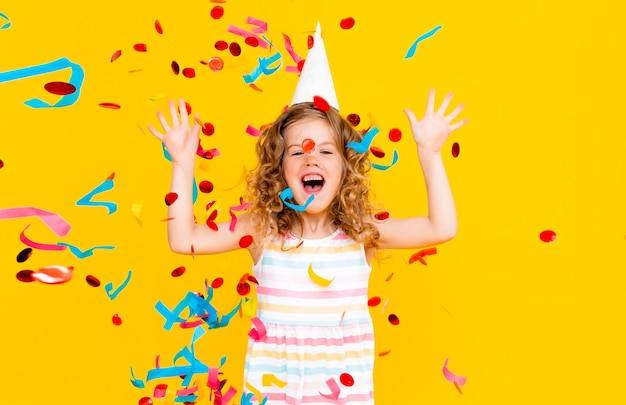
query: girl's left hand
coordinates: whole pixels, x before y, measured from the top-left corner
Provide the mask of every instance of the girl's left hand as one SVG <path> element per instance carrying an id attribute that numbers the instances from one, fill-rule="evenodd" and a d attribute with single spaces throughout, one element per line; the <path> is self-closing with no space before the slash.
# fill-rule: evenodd
<path id="1" fill-rule="evenodd" d="M 450 133 L 464 125 L 469 120 L 466 118 L 454 124 L 451 123 L 459 114 L 463 110 L 464 105 L 460 104 L 449 114 L 445 116 L 445 112 L 449 105 L 453 95 L 451 92 L 446 95 L 439 108 L 435 112 L 435 90 L 431 89 L 429 93 L 426 111 L 422 119 L 418 120 L 412 110 L 408 109 L 404 110 L 409 120 L 415 141 L 419 148 L 432 152 L 439 152 L 442 148 Z"/>

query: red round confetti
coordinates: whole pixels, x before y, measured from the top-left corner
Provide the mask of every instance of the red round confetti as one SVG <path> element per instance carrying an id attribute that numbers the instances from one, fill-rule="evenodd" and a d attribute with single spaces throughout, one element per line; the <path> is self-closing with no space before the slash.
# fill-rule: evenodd
<path id="1" fill-rule="evenodd" d="M 227 42 L 222 40 L 218 40 L 217 42 L 216 40 L 215 47 L 216 49 L 221 51 L 226 50 L 229 46 Z"/>
<path id="2" fill-rule="evenodd" d="M 237 291 L 239 295 L 244 296 L 249 294 L 251 288 L 249 283 L 245 282 L 241 282 L 237 284 Z"/>
<path id="3" fill-rule="evenodd" d="M 159 34 L 163 34 L 163 29 L 161 23 L 157 20 L 155 20 L 155 24 L 154 22 L 156 32 Z"/>
<path id="4" fill-rule="evenodd" d="M 373 297 L 368 300 L 368 306 L 372 307 L 375 306 L 379 305 L 381 301 L 381 298 L 376 296 L 377 297 Z"/>
<path id="5" fill-rule="evenodd" d="M 32 248 L 28 247 L 24 249 L 17 255 L 16 259 L 18 263 L 22 263 L 29 259 L 31 257 L 32 253 Z"/>
<path id="6" fill-rule="evenodd" d="M 370 151 L 375 157 L 380 158 L 384 157 L 385 156 L 385 152 L 381 149 L 377 147 L 373 146 L 371 146 L 370 149 Z"/>
<path id="7" fill-rule="evenodd" d="M 99 287 L 101 284 L 100 280 L 95 277 L 96 276 L 91 275 L 87 275 L 86 277 L 86 281 L 90 286 L 95 287 Z"/>
<path id="8" fill-rule="evenodd" d="M 345 18 L 340 21 L 340 27 L 343 29 L 350 29 L 355 25 L 355 21 L 354 18 L 350 17 L 346 18 Z"/>
<path id="9" fill-rule="evenodd" d="M 49 82 L 44 85 L 45 90 L 52 94 L 59 95 L 66 95 L 74 93 L 76 90 L 75 86 L 69 83 L 61 82 Z"/>
<path id="10" fill-rule="evenodd" d="M 305 62 L 305 59 L 302 59 L 298 62 L 297 67 L 298 71 L 301 72 L 302 72 Z"/>
<path id="11" fill-rule="evenodd" d="M 346 373 L 342 373 L 340 376 L 340 380 L 343 385 L 349 387 L 354 385 L 354 380 L 352 376 L 350 374 Z"/>
<path id="12" fill-rule="evenodd" d="M 390 314 L 388 317 L 389 322 L 393 325 L 398 325 L 399 323 L 400 322 L 398 317 L 394 314 Z"/>
<path id="13" fill-rule="evenodd" d="M 402 137 L 402 133 L 400 129 L 396 128 L 394 128 L 389 131 L 389 137 L 390 141 L 394 142 L 398 142 L 401 138 Z"/>
<path id="14" fill-rule="evenodd" d="M 153 405 L 153 402 L 151 398 L 149 397 L 143 397 L 138 401 L 138 405 Z"/>
<path id="15" fill-rule="evenodd" d="M 195 76 L 195 69 L 193 68 L 184 68 L 182 72 L 184 77 L 190 78 L 194 78 Z"/>
<path id="16" fill-rule="evenodd" d="M 229 46 L 229 50 L 232 55 L 236 57 L 240 55 L 241 53 L 241 49 L 240 45 L 236 42 L 231 42 Z"/>
<path id="17" fill-rule="evenodd" d="M 211 286 L 213 288 L 218 288 L 223 285 L 224 281 L 224 280 L 222 277 L 218 277 L 212 281 Z"/>
<path id="18" fill-rule="evenodd" d="M 383 211 L 384 212 L 379 212 L 374 215 L 376 219 L 382 221 L 388 219 L 390 215 L 389 212 Z"/>
<path id="19" fill-rule="evenodd" d="M 314 96 L 313 98 L 313 102 L 315 106 L 315 107 L 324 112 L 325 112 L 329 111 L 330 107 L 329 103 L 322 97 L 320 96 Z"/>
<path id="20" fill-rule="evenodd" d="M 458 157 L 458 156 L 460 152 L 460 146 L 456 141 L 452 146 L 452 155 L 454 158 Z"/>
<path id="21" fill-rule="evenodd" d="M 214 134 L 215 130 L 214 125 L 210 123 L 204 123 L 202 127 L 202 133 L 205 135 L 210 136 Z"/>
<path id="22" fill-rule="evenodd" d="M 185 102 L 185 106 L 187 114 L 188 115 L 190 115 L 192 111 L 192 107 L 191 106 L 188 102 Z M 180 109 L 179 112 L 180 114 Z"/>
<path id="23" fill-rule="evenodd" d="M 253 237 L 250 235 L 244 235 L 239 241 L 239 246 L 242 248 L 246 248 L 250 246 L 253 242 Z"/>
<path id="24" fill-rule="evenodd" d="M 103 102 L 105 103 L 99 103 L 99 107 L 100 106 L 104 108 L 115 109 L 120 109 L 121 107 L 119 104 L 115 103 L 107 102 Z"/>
<path id="25" fill-rule="evenodd" d="M 119 58 L 121 56 L 122 52 L 121 50 L 118 50 L 113 53 L 113 54 L 110 61 L 113 62 Z"/>
<path id="26" fill-rule="evenodd" d="M 201 192 L 206 193 L 210 193 L 213 191 L 214 187 L 213 183 L 207 180 L 204 180 L 200 182 L 198 186 Z M 212 212 L 216 212 L 218 211 L 214 211 Z"/>
<path id="27" fill-rule="evenodd" d="M 314 37 L 312 35 L 308 35 L 307 42 L 307 46 L 309 50 L 314 46 Z"/>
<path id="28" fill-rule="evenodd" d="M 174 203 L 177 199 L 178 197 L 177 193 L 171 192 L 169 193 L 167 193 L 165 197 L 165 203 L 168 207 L 169 206 Z"/>
<path id="29" fill-rule="evenodd" d="M 219 19 L 224 15 L 224 11 L 223 7 L 219 5 L 212 8 L 210 14 L 213 19 Z"/>
<path id="30" fill-rule="evenodd" d="M 310 153 L 314 151 L 315 147 L 315 143 L 312 139 L 308 138 L 307 138 L 303 140 L 302 145 L 303 151 L 306 153 Z"/>
<path id="31" fill-rule="evenodd" d="M 183 266 L 179 266 L 171 272 L 171 276 L 174 277 L 178 277 L 182 276 L 185 272 L 186 268 Z"/>
<path id="32" fill-rule="evenodd" d="M 20 281 L 25 282 L 32 282 L 36 280 L 32 275 L 33 275 L 34 271 L 30 270 L 21 270 L 16 274 L 16 278 Z"/>
<path id="33" fill-rule="evenodd" d="M 554 242 L 556 239 L 556 233 L 553 231 L 549 230 L 545 230 L 541 232 L 539 236 L 542 241 L 547 243 Z"/>
<path id="34" fill-rule="evenodd" d="M 147 47 L 146 44 L 138 43 L 133 46 L 133 49 L 138 52 L 145 52 L 147 51 Z"/>
<path id="35" fill-rule="evenodd" d="M 360 117 L 359 115 L 355 113 L 352 113 L 347 116 L 347 121 L 354 127 L 358 126 L 360 123 Z"/>
<path id="36" fill-rule="evenodd" d="M 208 64 L 209 67 L 212 71 L 216 72 L 221 71 L 224 67 L 224 63 L 222 59 L 218 57 L 213 57 L 209 59 Z"/>
<path id="37" fill-rule="evenodd" d="M 245 38 L 245 43 L 250 46 L 253 47 L 257 47 L 259 46 L 259 42 L 258 38 L 251 36 Z"/>
<path id="38" fill-rule="evenodd" d="M 4 167 L 4 163 L 3 160 L 0 159 L 0 169 Z"/>
<path id="39" fill-rule="evenodd" d="M 179 64 L 175 61 L 172 61 L 171 64 L 171 68 L 174 74 L 177 75 L 180 73 L 180 68 Z"/>
<path id="40" fill-rule="evenodd" d="M 120 315 L 119 314 L 115 314 L 114 316 L 113 314 L 112 320 L 113 324 L 117 325 L 121 325 L 122 324 L 122 320 Z"/>

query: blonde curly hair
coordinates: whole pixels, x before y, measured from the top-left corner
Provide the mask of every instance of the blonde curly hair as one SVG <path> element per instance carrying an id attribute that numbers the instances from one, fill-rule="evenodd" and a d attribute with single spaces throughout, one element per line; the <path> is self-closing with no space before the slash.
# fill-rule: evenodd
<path id="1" fill-rule="evenodd" d="M 343 157 L 343 168 L 342 179 L 338 193 L 330 206 L 329 215 L 331 224 L 345 232 L 347 236 L 367 247 L 376 247 L 379 236 L 377 229 L 368 219 L 374 210 L 370 198 L 370 182 L 368 176 L 370 165 L 368 154 L 356 152 L 353 148 L 344 147 L 351 142 L 360 142 L 364 136 L 333 108 L 325 112 L 320 110 L 310 101 L 293 105 L 281 113 L 273 123 L 264 129 L 256 144 L 257 166 L 248 177 L 248 193 L 252 203 L 250 209 L 258 234 L 266 238 L 277 236 L 284 238 L 295 223 L 303 224 L 298 212 L 285 206 L 279 194 L 288 187 L 283 174 L 283 157 L 286 148 L 284 131 L 291 125 L 305 119 L 317 119 L 326 121 L 335 137 L 337 146 Z"/>

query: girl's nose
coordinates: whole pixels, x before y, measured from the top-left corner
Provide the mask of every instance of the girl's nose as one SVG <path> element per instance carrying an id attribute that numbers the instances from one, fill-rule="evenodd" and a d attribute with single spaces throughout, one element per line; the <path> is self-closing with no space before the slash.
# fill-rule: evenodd
<path id="1" fill-rule="evenodd" d="M 316 155 L 313 153 L 308 153 L 306 159 L 306 165 L 309 166 L 319 166 L 318 163 L 318 161 Z"/>

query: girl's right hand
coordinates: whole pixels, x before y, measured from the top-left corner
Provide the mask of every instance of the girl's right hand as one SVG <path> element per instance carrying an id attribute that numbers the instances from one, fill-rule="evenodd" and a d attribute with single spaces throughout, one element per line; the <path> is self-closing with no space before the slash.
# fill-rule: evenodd
<path id="1" fill-rule="evenodd" d="M 178 111 L 173 100 L 168 101 L 171 119 L 171 127 L 161 110 L 157 112 L 157 116 L 165 133 L 163 134 L 155 129 L 152 125 L 148 125 L 148 128 L 153 135 L 162 142 L 170 155 L 173 164 L 182 163 L 186 161 L 193 162 L 198 149 L 199 139 L 199 134 L 201 127 L 197 120 L 194 120 L 194 126 L 190 128 L 188 115 L 185 101 L 181 98 L 179 101 Z"/>

